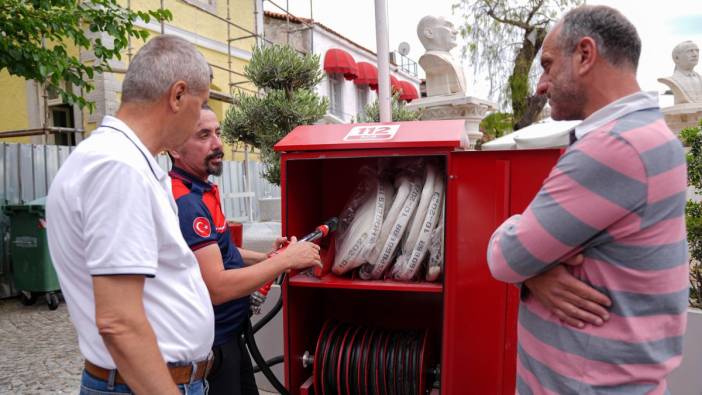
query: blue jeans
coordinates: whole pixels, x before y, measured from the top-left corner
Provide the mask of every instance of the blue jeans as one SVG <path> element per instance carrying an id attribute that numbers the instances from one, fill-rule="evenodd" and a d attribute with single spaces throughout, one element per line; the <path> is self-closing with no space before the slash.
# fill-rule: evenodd
<path id="1" fill-rule="evenodd" d="M 83 371 L 81 381 L 80 395 L 122 395 L 120 394 L 129 395 L 134 394 L 126 384 L 114 384 L 110 389 L 107 381 L 100 380 Z M 206 395 L 207 391 L 205 380 L 199 380 L 191 383 L 178 385 L 179 392 L 184 395 Z"/>

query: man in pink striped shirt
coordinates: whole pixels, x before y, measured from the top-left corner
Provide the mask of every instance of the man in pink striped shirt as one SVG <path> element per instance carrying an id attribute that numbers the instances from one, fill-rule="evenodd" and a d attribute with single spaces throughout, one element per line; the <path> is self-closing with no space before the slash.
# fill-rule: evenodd
<path id="1" fill-rule="evenodd" d="M 686 165 L 682 146 L 664 123 L 655 94 L 641 92 L 635 77 L 642 43 L 633 25 L 617 11 L 606 6 L 582 6 L 568 12 L 547 36 L 543 44 L 541 62 L 544 70 L 537 91 L 548 96 L 554 120 L 585 119 L 574 131 L 576 140 L 564 153 L 525 212 L 507 219 L 493 234 L 488 249 L 489 266 L 494 278 L 521 286 L 522 298 L 519 314 L 517 390 L 518 394 L 667 394 L 666 376 L 681 362 L 688 295 L 687 247 L 684 220 L 686 181 Z"/>

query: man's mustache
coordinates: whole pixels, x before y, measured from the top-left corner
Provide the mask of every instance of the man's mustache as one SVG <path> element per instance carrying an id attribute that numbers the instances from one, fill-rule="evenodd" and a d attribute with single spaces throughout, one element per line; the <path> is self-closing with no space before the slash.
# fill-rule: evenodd
<path id="1" fill-rule="evenodd" d="M 213 159 L 219 159 L 223 158 L 224 154 L 223 151 L 219 150 L 217 150 L 212 153 L 206 156 L 205 160 L 208 161 L 212 160 Z"/>

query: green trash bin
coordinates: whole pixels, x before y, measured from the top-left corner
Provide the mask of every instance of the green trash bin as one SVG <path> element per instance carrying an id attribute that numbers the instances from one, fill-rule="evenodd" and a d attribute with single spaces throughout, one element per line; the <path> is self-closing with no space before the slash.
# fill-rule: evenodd
<path id="1" fill-rule="evenodd" d="M 2 210 L 4 207 L 4 199 L 2 195 L 0 195 L 0 299 L 17 296 L 18 294 L 14 286 L 14 282 L 12 278 L 12 272 L 9 257 L 9 219 Z"/>
<path id="2" fill-rule="evenodd" d="M 50 257 L 46 232 L 45 209 L 45 198 L 41 198 L 22 205 L 8 205 L 4 207 L 4 211 L 10 219 L 10 252 L 14 284 L 16 289 L 20 291 L 20 296 L 23 303 L 29 305 L 35 302 L 39 293 L 44 293 L 50 310 L 56 309 L 60 302 L 58 294 L 60 287 L 57 276 Z"/>

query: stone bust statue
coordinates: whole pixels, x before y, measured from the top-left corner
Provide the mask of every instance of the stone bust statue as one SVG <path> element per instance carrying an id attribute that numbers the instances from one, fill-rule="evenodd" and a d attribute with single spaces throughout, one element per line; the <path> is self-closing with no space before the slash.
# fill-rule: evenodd
<path id="1" fill-rule="evenodd" d="M 672 76 L 658 79 L 658 81 L 669 86 L 674 94 L 674 104 L 695 103 L 702 104 L 702 76 L 693 70 L 698 63 L 699 59 L 699 48 L 693 41 L 684 41 L 676 46 L 673 50 L 672 55 L 675 66 L 674 72 Z"/>
<path id="2" fill-rule="evenodd" d="M 417 27 L 417 33 L 420 41 L 426 50 L 425 54 L 420 57 L 419 63 L 426 73 L 426 89 L 428 97 L 444 95 L 465 94 L 466 90 L 465 79 L 461 65 L 456 63 L 449 51 L 456 46 L 456 38 L 457 32 L 452 23 L 442 17 L 425 16 L 420 21 Z"/>

